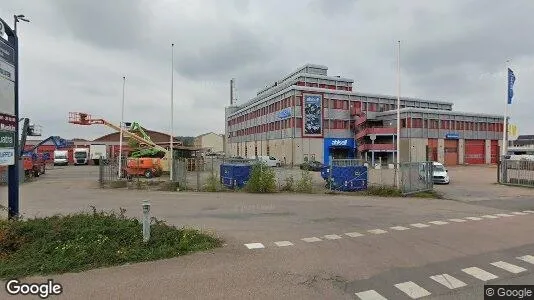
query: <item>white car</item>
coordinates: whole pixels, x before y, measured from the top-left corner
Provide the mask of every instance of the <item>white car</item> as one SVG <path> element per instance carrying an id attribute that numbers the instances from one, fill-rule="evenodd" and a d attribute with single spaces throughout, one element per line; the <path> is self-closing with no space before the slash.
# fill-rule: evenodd
<path id="1" fill-rule="evenodd" d="M 433 162 L 433 182 L 435 183 L 448 184 L 450 183 L 450 178 L 448 174 L 448 170 L 446 169 L 444 165 L 438 162 Z"/>
<path id="2" fill-rule="evenodd" d="M 256 159 L 270 167 L 279 167 L 281 166 L 281 162 L 277 159 L 271 156 L 257 156 Z"/>

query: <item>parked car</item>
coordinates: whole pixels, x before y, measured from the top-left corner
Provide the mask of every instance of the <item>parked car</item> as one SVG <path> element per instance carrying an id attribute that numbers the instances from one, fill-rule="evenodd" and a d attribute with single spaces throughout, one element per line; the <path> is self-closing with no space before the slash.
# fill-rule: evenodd
<path id="1" fill-rule="evenodd" d="M 433 162 L 433 169 L 432 167 L 433 173 L 433 181 L 434 183 L 443 184 L 449 184 L 450 182 L 450 178 L 448 174 L 448 170 L 446 169 L 444 165 L 438 162 Z"/>
<path id="2" fill-rule="evenodd" d="M 320 162 L 316 161 L 307 161 L 309 162 L 305 162 L 299 166 L 301 170 L 318 171 L 321 171 L 324 166 L 325 165 Z"/>

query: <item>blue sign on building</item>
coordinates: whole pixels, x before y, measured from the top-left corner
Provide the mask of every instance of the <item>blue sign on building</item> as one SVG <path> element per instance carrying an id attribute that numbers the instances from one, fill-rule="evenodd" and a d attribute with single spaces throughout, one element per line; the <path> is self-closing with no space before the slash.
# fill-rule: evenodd
<path id="1" fill-rule="evenodd" d="M 292 114 L 292 108 L 290 107 L 288 107 L 284 109 L 280 111 L 279 111 L 277 115 L 278 119 L 282 120 L 285 119 L 290 118 Z"/>
<path id="2" fill-rule="evenodd" d="M 323 161 L 324 164 L 330 164 L 330 157 L 333 153 L 332 152 L 336 149 L 340 149 L 346 151 L 346 158 L 354 158 L 355 156 L 356 144 L 354 138 L 324 138 Z"/>
<path id="3" fill-rule="evenodd" d="M 445 138 L 448 139 L 460 139 L 460 137 L 459 133 L 446 133 Z"/>

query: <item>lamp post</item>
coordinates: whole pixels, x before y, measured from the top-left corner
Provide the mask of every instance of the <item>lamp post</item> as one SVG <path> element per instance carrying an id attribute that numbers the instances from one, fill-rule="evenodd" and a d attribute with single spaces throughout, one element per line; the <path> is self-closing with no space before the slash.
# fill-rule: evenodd
<path id="1" fill-rule="evenodd" d="M 400 96 L 400 90 L 401 86 L 400 77 L 400 40 L 398 41 L 397 64 L 397 129 L 396 150 L 397 148 L 396 157 L 396 163 L 397 167 L 396 178 L 396 188 L 400 188 L 400 152 Z"/>
<path id="2" fill-rule="evenodd" d="M 124 118 L 124 113 L 125 93 L 125 86 L 126 78 L 127 77 L 123 76 L 123 82 L 122 97 L 121 114 L 120 131 L 119 152 L 119 163 L 118 161 L 119 170 L 118 179 L 122 178 L 122 154 L 123 138 Z"/>
<path id="3" fill-rule="evenodd" d="M 171 46 L 171 97 L 170 111 L 171 109 L 170 126 L 170 159 L 169 163 L 170 177 L 170 181 L 173 181 L 173 177 L 174 155 L 173 143 L 174 137 L 173 123 L 174 115 L 174 103 L 173 99 L 174 93 L 174 43 L 172 43 Z"/>

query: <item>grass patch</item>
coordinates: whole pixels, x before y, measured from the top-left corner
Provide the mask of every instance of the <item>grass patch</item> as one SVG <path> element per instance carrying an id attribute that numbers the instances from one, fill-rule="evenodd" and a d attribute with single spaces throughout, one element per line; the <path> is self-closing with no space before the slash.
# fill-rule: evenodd
<path id="1" fill-rule="evenodd" d="M 394 187 L 384 186 L 377 186 L 371 185 L 373 186 L 368 186 L 367 190 L 365 192 L 366 195 L 370 195 L 384 197 L 402 197 L 402 195 L 401 191 Z"/>
<path id="2" fill-rule="evenodd" d="M 126 188 L 128 184 L 127 185 L 127 181 L 123 180 L 115 180 L 117 181 L 113 181 L 109 184 L 110 188 Z"/>
<path id="3" fill-rule="evenodd" d="M 23 220 L 0 221 L 0 278 L 4 279 L 24 277 L 34 275 L 42 275 L 81 271 L 96 268 L 175 257 L 193 252 L 206 250 L 221 246 L 223 241 L 211 235 L 202 233 L 196 230 L 171 226 L 155 219 L 152 220 L 150 241 L 145 244 L 142 240 L 142 225 L 137 219 L 124 217 L 125 210 L 121 209 L 120 213 L 97 211 L 94 207 L 92 213 L 82 213 L 63 216 L 56 216 Z"/>
<path id="4" fill-rule="evenodd" d="M 444 199 L 444 196 L 439 192 L 435 190 L 430 190 L 432 191 L 419 192 L 414 194 L 408 195 L 407 196 L 407 197 L 426 198 L 440 199 Z"/>
<path id="5" fill-rule="evenodd" d="M 203 190 L 207 192 L 219 192 L 223 190 L 222 184 L 220 182 L 219 177 L 217 173 L 211 173 L 207 179 L 207 181 L 205 185 L 203 186 Z"/>

